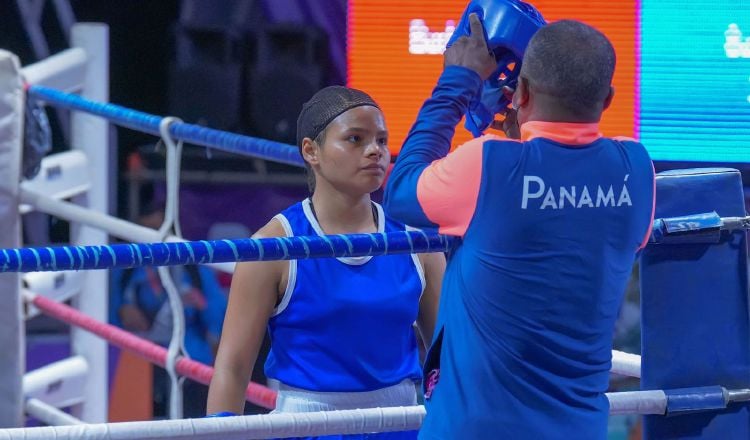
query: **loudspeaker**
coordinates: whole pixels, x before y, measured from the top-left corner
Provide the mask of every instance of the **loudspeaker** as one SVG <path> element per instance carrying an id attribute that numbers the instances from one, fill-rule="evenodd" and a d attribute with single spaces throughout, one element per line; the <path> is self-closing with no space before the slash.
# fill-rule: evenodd
<path id="1" fill-rule="evenodd" d="M 284 64 L 280 64 L 253 73 L 249 91 L 250 96 L 249 105 L 249 129 L 253 135 L 263 138 L 296 145 L 296 120 L 302 106 L 321 86 L 322 68 L 313 65 L 303 66 Z"/>
<path id="2" fill-rule="evenodd" d="M 257 45 L 257 58 L 249 73 L 247 122 L 250 133 L 263 138 L 291 144 L 296 144 L 296 120 L 303 104 L 325 84 L 325 66 L 328 62 L 327 38 L 323 31 L 314 26 L 282 24 L 268 27 L 259 31 Z"/>
<path id="3" fill-rule="evenodd" d="M 181 0 L 179 18 L 174 28 L 175 54 L 169 66 L 168 111 L 186 121 L 222 130 L 235 131 L 241 130 L 245 90 L 245 67 L 253 40 L 248 38 L 248 31 L 254 27 L 257 4 L 256 0 Z"/>
<path id="4" fill-rule="evenodd" d="M 202 125 L 221 130 L 235 131 L 239 128 L 242 102 L 242 64 L 235 62 L 228 62 L 220 64 L 213 63 L 180 65 L 174 63 L 170 65 L 169 74 L 168 105 L 170 114 L 180 117 L 186 122 Z"/>

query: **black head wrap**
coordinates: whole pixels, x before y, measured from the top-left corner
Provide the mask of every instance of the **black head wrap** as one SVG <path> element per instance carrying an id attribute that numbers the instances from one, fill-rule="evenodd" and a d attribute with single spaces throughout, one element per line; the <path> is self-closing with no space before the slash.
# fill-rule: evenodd
<path id="1" fill-rule="evenodd" d="M 380 108 L 377 104 L 368 94 L 356 89 L 340 86 L 329 86 L 319 91 L 308 101 L 304 104 L 297 120 L 297 145 L 300 149 L 304 138 L 314 139 L 339 115 L 353 108 L 366 105 Z"/>

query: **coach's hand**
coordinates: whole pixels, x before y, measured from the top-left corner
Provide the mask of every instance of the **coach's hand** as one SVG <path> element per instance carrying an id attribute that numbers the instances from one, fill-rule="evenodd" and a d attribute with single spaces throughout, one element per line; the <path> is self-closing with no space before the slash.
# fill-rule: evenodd
<path id="1" fill-rule="evenodd" d="M 463 36 L 456 40 L 452 46 L 447 48 L 444 54 L 444 66 L 463 66 L 476 72 L 484 80 L 488 78 L 497 68 L 497 63 L 494 56 L 489 49 L 485 40 L 483 26 L 479 18 L 476 13 L 471 13 L 469 19 L 471 32 L 470 36 Z"/>
<path id="2" fill-rule="evenodd" d="M 517 119 L 517 111 L 509 108 L 505 113 L 502 120 L 494 120 L 491 125 L 492 128 L 498 130 L 503 131 L 508 139 L 521 139 L 520 128 Z"/>
<path id="3" fill-rule="evenodd" d="M 497 119 L 492 122 L 491 127 L 494 129 L 503 131 L 509 139 L 521 139 L 520 127 L 517 118 L 517 109 L 509 107 L 505 111 L 500 120 Z M 502 89 L 504 95 L 508 102 L 512 102 L 515 89 L 505 86 Z"/>

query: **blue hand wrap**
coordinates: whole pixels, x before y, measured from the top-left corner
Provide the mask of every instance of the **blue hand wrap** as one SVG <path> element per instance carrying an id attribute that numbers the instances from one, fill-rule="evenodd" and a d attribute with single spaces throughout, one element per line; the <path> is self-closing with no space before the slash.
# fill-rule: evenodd
<path id="1" fill-rule="evenodd" d="M 208 415 L 207 415 L 203 418 L 209 418 L 224 417 L 237 416 L 238 414 L 232 412 L 226 411 L 221 412 Z"/>

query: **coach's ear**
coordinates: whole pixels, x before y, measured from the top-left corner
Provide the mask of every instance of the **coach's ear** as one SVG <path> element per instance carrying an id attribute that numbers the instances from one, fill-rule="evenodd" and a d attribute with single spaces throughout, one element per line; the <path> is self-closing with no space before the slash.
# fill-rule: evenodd
<path id="1" fill-rule="evenodd" d="M 614 97 L 615 91 L 615 90 L 614 86 L 610 86 L 609 92 L 603 103 L 603 110 L 604 110 L 608 109 L 611 104 Z"/>
<path id="2" fill-rule="evenodd" d="M 511 99 L 511 107 L 515 110 L 519 109 L 527 104 L 529 100 L 529 87 L 528 80 L 521 76 L 519 76 L 515 90 L 513 92 Z"/>

